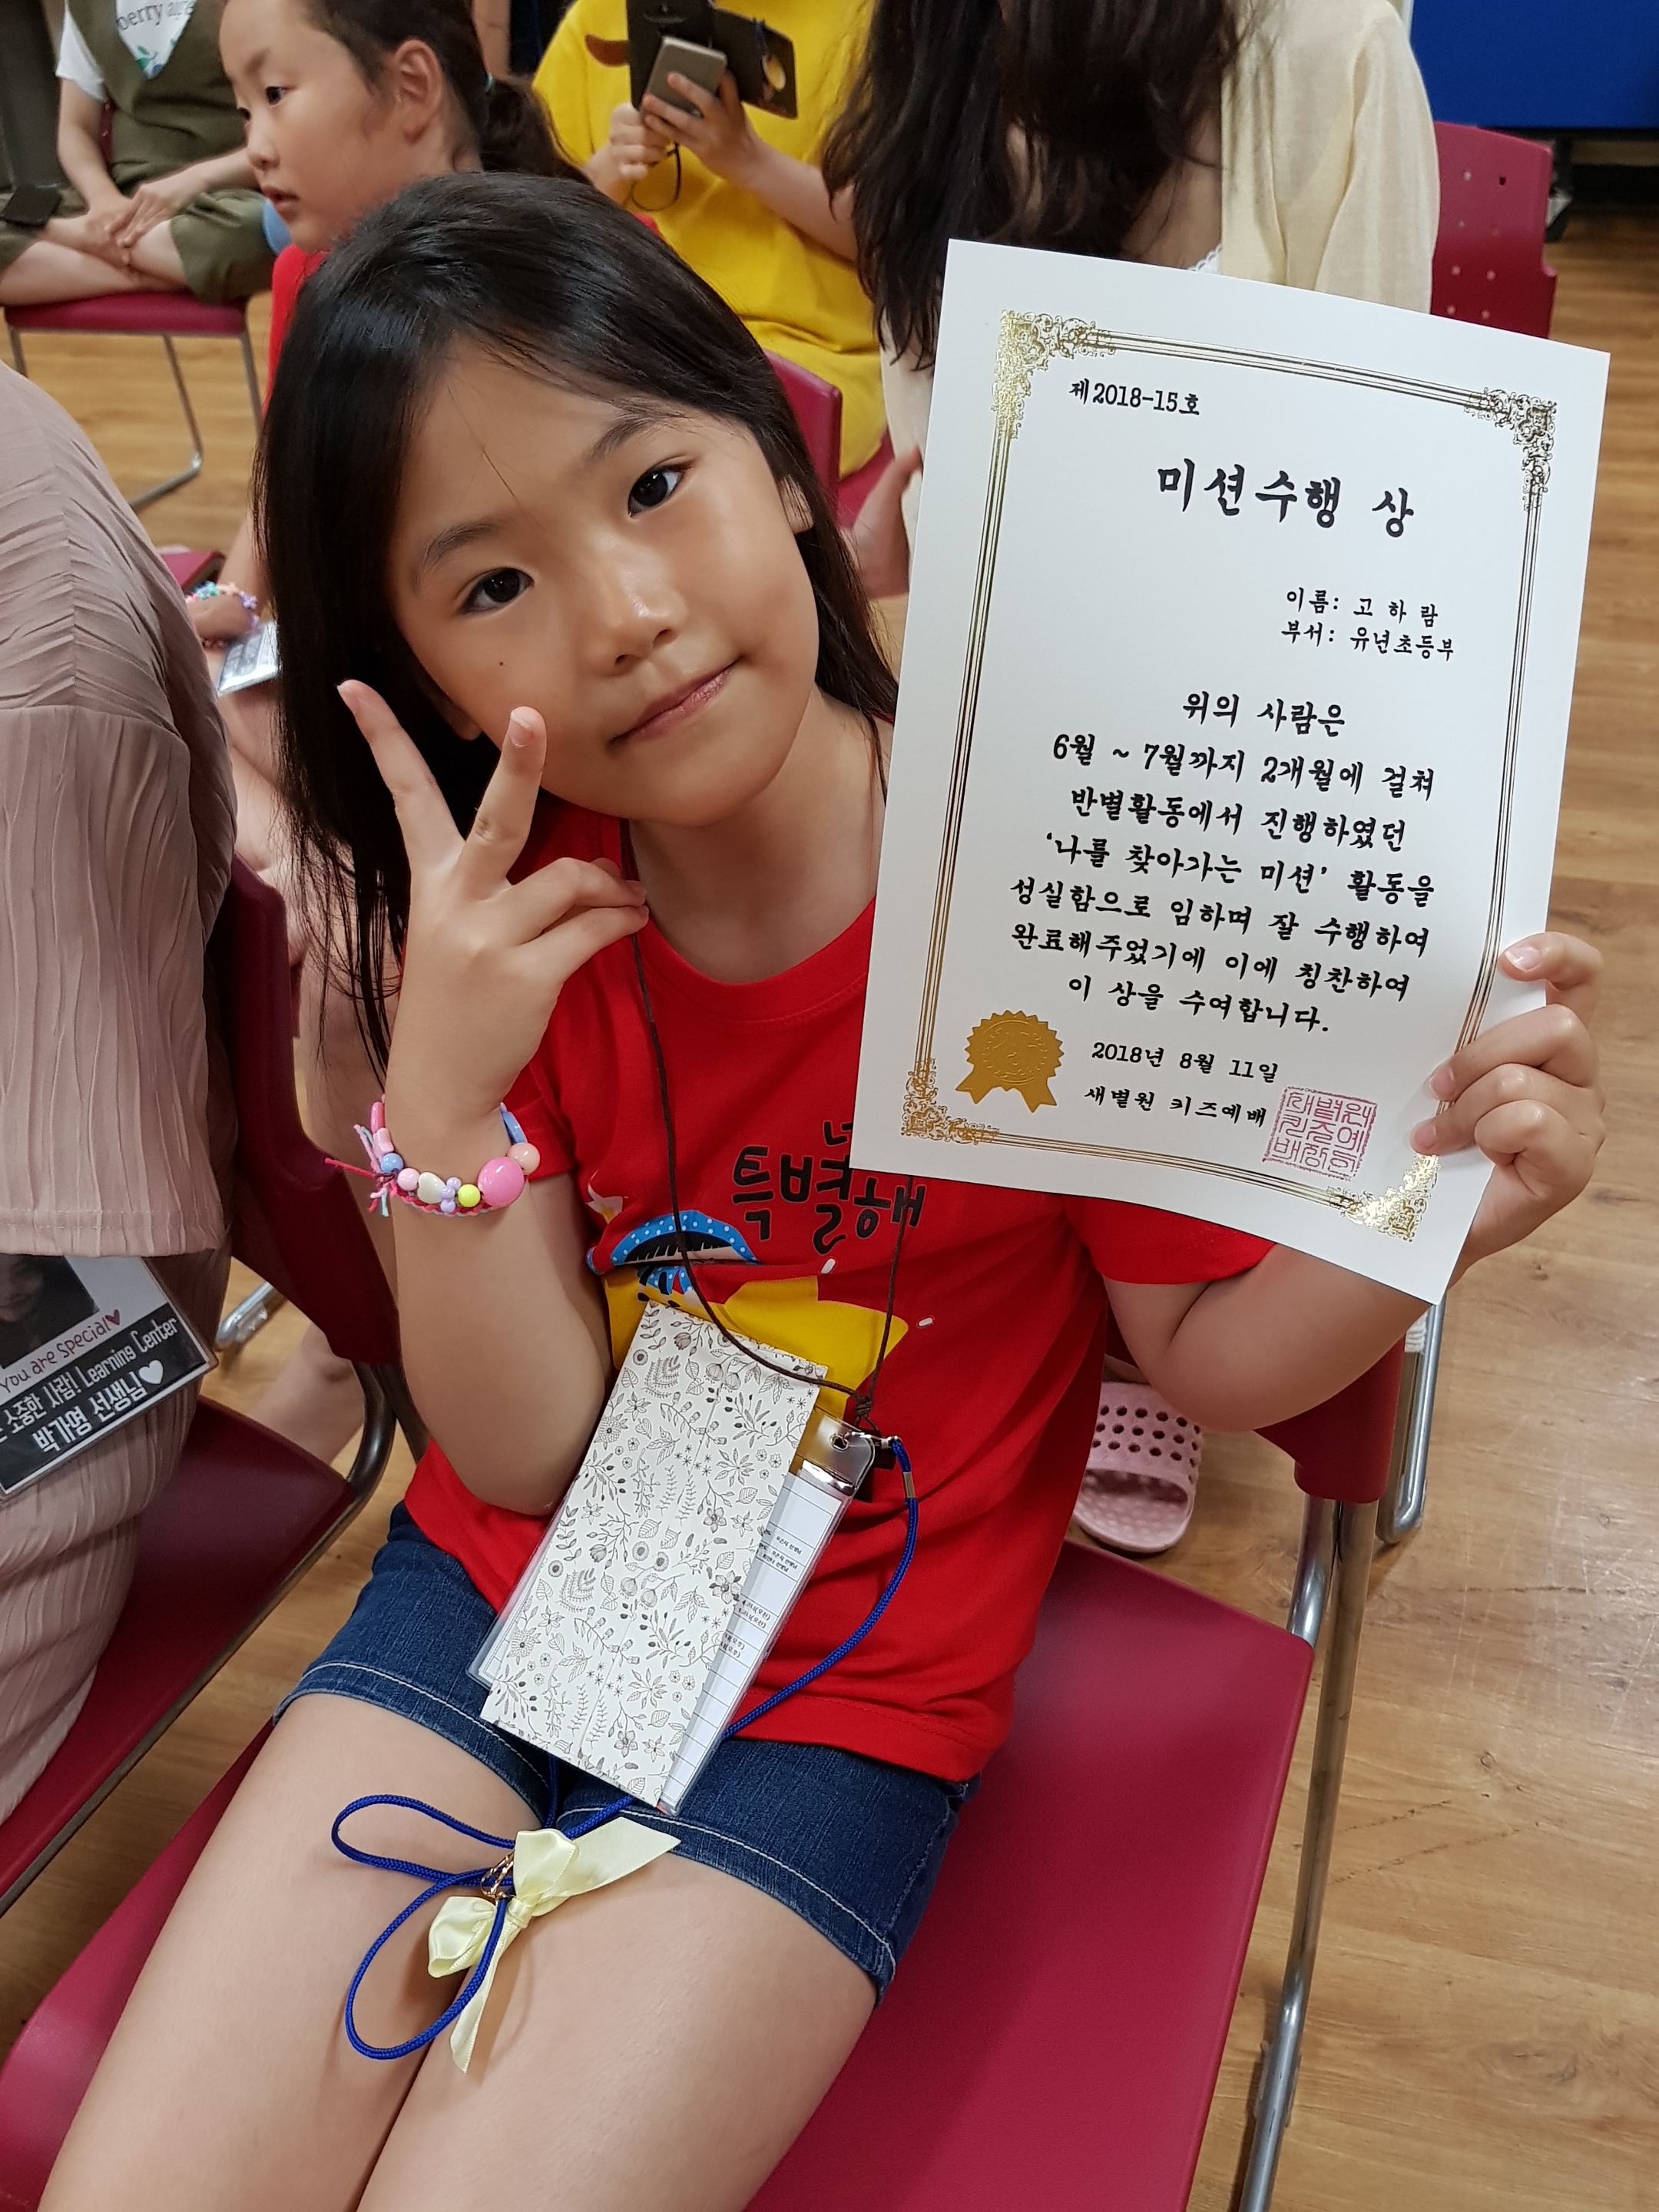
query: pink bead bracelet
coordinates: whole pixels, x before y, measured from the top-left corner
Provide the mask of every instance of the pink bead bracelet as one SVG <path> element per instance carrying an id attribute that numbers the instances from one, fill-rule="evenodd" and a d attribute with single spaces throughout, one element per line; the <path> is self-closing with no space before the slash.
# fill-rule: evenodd
<path id="1" fill-rule="evenodd" d="M 541 1163 L 538 1148 L 526 1140 L 521 1126 L 504 1104 L 500 1109 L 509 1144 L 505 1152 L 486 1161 L 472 1181 L 420 1170 L 406 1164 L 386 1124 L 383 1102 L 374 1102 L 368 1127 L 356 1128 L 371 1165 L 368 1171 L 336 1160 L 330 1163 L 356 1175 L 370 1174 L 374 1183 L 368 1207 L 386 1216 L 392 1196 L 422 1212 L 453 1216 L 503 1209 L 514 1203 Z"/>

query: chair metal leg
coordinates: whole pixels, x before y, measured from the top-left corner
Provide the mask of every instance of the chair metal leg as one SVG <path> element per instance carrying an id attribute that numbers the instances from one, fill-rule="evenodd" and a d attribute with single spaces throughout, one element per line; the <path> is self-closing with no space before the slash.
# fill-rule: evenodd
<path id="1" fill-rule="evenodd" d="M 245 323 L 240 338 L 242 362 L 249 395 L 256 435 L 262 422 L 263 402 L 252 344 Z"/>
<path id="2" fill-rule="evenodd" d="M 1305 1503 L 1301 1553 L 1286 1625 L 1290 1632 L 1316 1649 L 1323 1622 L 1335 1558 L 1337 1508 L 1331 1500 L 1309 1496 Z"/>
<path id="3" fill-rule="evenodd" d="M 285 1302 L 282 1293 L 268 1282 L 262 1282 L 222 1319 L 215 1337 L 215 1350 L 223 1355 L 240 1350 L 257 1334 Z"/>
<path id="4" fill-rule="evenodd" d="M 414 1402 L 400 1364 L 377 1370 L 399 1426 L 403 1431 L 413 1457 L 418 1462 L 430 1443 L 430 1436 Z"/>
<path id="5" fill-rule="evenodd" d="M 1378 1511 L 1378 1536 L 1383 1545 L 1395 1545 L 1420 1527 L 1425 1510 L 1427 1460 L 1445 1311 L 1443 1300 L 1426 1312 L 1407 1335 L 1400 1401 L 1388 1485 Z"/>
<path id="6" fill-rule="evenodd" d="M 1237 2203 L 1238 2212 L 1269 2212 L 1283 2136 L 1291 2112 L 1335 1828 L 1360 1638 L 1376 1540 L 1377 1506 L 1340 1504 L 1334 1509 L 1331 1629 L 1323 1668 L 1296 1906 L 1277 2017 L 1264 2052 Z"/>
<path id="7" fill-rule="evenodd" d="M 13 364 L 17 373 L 27 380 L 27 374 L 20 333 L 8 318 L 8 332 Z"/>
<path id="8" fill-rule="evenodd" d="M 179 362 L 173 337 L 163 335 L 162 341 L 191 442 L 193 456 L 188 466 L 149 487 L 131 498 L 129 503 L 135 512 L 138 512 L 193 480 L 199 475 L 204 461 L 201 434 Z"/>

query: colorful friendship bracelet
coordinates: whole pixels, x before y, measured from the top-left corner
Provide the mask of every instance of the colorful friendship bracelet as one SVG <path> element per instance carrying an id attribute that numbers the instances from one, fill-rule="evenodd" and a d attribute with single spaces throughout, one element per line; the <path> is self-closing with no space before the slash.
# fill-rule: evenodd
<path id="1" fill-rule="evenodd" d="M 259 608 L 259 601 L 255 596 L 234 586 L 226 586 L 210 580 L 196 586 L 187 596 L 193 600 L 209 600 L 220 597 L 228 597 L 238 599 L 248 613 L 257 617 Z"/>
<path id="2" fill-rule="evenodd" d="M 369 1172 L 336 1160 L 330 1163 L 357 1176 L 371 1172 L 374 1185 L 367 1209 L 386 1218 L 392 1196 L 420 1211 L 453 1216 L 505 1209 L 519 1197 L 541 1161 L 538 1148 L 527 1141 L 520 1124 L 504 1104 L 499 1109 L 509 1143 L 506 1152 L 486 1161 L 472 1181 L 420 1170 L 406 1164 L 386 1125 L 383 1101 L 374 1103 L 368 1128 L 357 1124 L 356 1133 L 371 1164 Z"/>

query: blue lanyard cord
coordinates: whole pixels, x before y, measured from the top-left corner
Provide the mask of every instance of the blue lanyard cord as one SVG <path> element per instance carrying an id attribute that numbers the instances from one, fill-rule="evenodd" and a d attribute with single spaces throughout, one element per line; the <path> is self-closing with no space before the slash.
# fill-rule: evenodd
<path id="1" fill-rule="evenodd" d="M 513 1850 L 514 1839 L 482 1832 L 419 1800 L 399 1795 L 377 1794 L 354 1800 L 336 1818 L 330 1833 L 334 1847 L 354 1863 L 420 1880 L 428 1884 L 375 1939 L 356 1971 L 344 2004 L 344 2026 L 352 2048 L 362 2057 L 388 2062 L 401 2059 L 425 2048 L 456 2021 L 484 1979 L 499 1943 L 513 1888 L 510 1866 L 502 1871 L 494 1922 L 481 1959 L 458 1997 L 431 2026 L 402 2044 L 386 2047 L 369 2044 L 359 2034 L 355 2020 L 355 2005 L 361 1985 L 379 1953 L 410 1917 L 447 1888 L 481 1888 L 498 1877 L 495 1865 L 451 1873 L 402 1859 L 365 1852 L 348 1843 L 340 1832 L 344 1822 L 357 1812 L 384 1804 L 418 1812 L 453 1831 L 507 1854 Z"/>
<path id="2" fill-rule="evenodd" d="M 513 1890 L 511 1870 L 492 1866 L 452 1874 L 403 1859 L 365 1852 L 346 1842 L 340 1832 L 346 1820 L 362 1809 L 386 1805 L 418 1812 L 454 1832 L 503 1852 L 512 1852 L 515 1838 L 496 1837 L 465 1824 L 421 1800 L 381 1793 L 354 1800 L 337 1816 L 330 1833 L 334 1847 L 355 1863 L 422 1881 L 428 1886 L 379 1934 L 356 1969 L 345 1999 L 344 2024 L 351 2047 L 362 2057 L 387 2062 L 401 2059 L 427 2047 L 455 2022 L 482 1984 L 498 1947 Z M 362 1982 L 380 1951 L 413 1915 L 447 1888 L 480 1888 L 499 1881 L 501 1886 L 492 1926 L 481 1958 L 458 1997 L 426 2029 L 396 2046 L 376 2046 L 362 2039 L 355 2025 L 355 2003 Z M 902 1555 L 888 1583 L 860 1626 L 813 1666 L 726 1728 L 720 1741 L 728 1741 L 823 1675 L 866 1640 L 884 1614 L 910 1567 L 918 1538 L 919 1510 L 910 1459 L 901 1440 L 887 1438 L 904 1479 L 907 1526 Z M 634 1797 L 623 1793 L 562 1830 L 573 1842 L 636 1806 Z"/>

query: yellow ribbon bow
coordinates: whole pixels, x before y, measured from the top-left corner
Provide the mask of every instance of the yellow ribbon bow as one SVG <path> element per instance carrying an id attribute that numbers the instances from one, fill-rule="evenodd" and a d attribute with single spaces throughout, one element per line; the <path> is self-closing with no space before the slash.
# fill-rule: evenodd
<path id="1" fill-rule="evenodd" d="M 512 1861 L 514 1887 L 499 1942 L 478 1989 L 454 2024 L 450 2040 L 453 2057 L 460 2071 L 467 2071 L 497 1966 L 509 1946 L 532 1921 L 572 1898 L 611 1884 L 677 1848 L 677 1838 L 619 1817 L 574 1842 L 553 1828 L 518 1833 Z M 441 1908 L 428 1931 L 428 1973 L 439 1978 L 472 1970 L 482 1957 L 495 1917 L 496 1901 L 483 1895 L 453 1897 Z"/>

